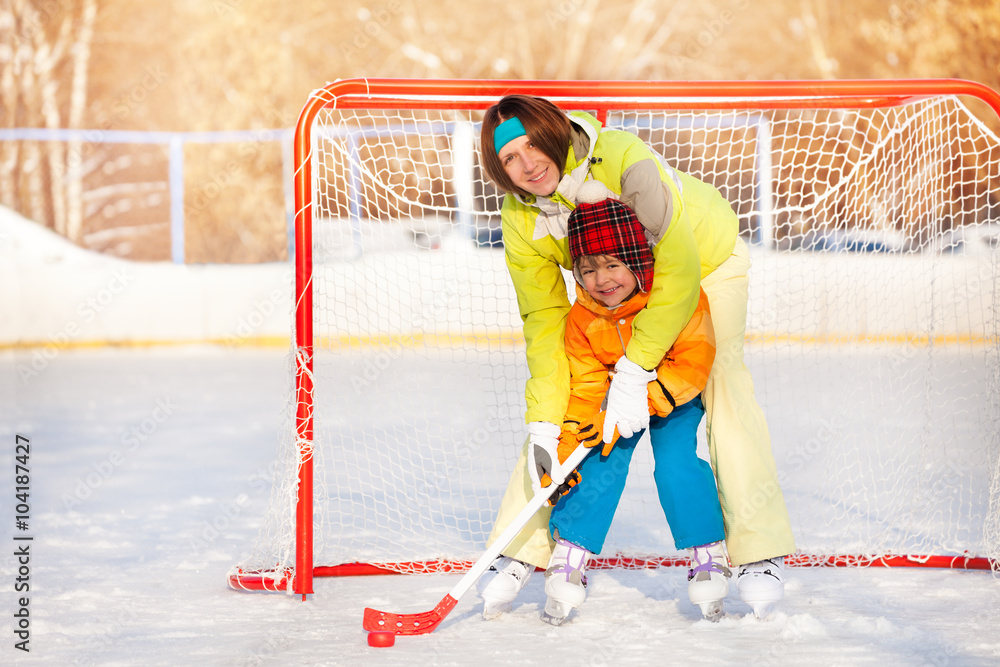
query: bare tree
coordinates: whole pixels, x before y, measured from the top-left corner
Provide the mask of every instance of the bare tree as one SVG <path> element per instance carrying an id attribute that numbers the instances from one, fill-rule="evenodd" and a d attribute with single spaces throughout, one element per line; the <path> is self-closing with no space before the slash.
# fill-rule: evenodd
<path id="1" fill-rule="evenodd" d="M 26 0 L 6 0 L 0 9 L 0 90 L 6 127 L 36 127 L 54 129 L 82 126 L 86 102 L 86 80 L 97 0 L 83 0 L 79 13 L 58 3 L 30 2 Z M 67 165 L 79 151 L 79 146 L 67 146 L 61 142 L 4 142 L 0 152 L 0 201 L 25 211 L 33 220 L 49 223 L 56 231 L 78 241 L 82 190 L 76 177 L 68 177 Z M 71 93 L 67 98 L 63 84 L 67 70 L 71 71 Z"/>
<path id="2" fill-rule="evenodd" d="M 18 106 L 18 82 L 23 65 L 21 49 L 13 37 L 17 32 L 18 21 L 8 0 L 4 4 L 0 9 L 0 100 L 2 107 L 3 126 L 7 129 L 17 127 L 19 123 Z M 19 158 L 19 142 L 0 142 L 0 202 L 18 209 L 19 203 L 16 198 L 17 189 L 16 185 L 15 172 Z"/>
<path id="3" fill-rule="evenodd" d="M 68 127 L 81 130 L 85 117 L 87 98 L 87 85 L 93 36 L 93 29 L 97 14 L 97 0 L 83 0 L 76 41 L 72 48 L 72 59 L 73 63 L 71 89 L 68 114 Z M 81 236 L 83 221 L 83 149 L 81 141 L 70 141 L 68 147 L 67 163 L 68 167 L 67 181 L 65 190 L 67 203 L 66 224 L 67 237 L 78 242 Z"/>
<path id="4" fill-rule="evenodd" d="M 177 131 L 289 129 L 312 91 L 335 79 L 370 77 L 559 79 L 736 79 L 965 77 L 1000 88 L 993 52 L 1000 37 L 1000 6 L 988 0 L 855 0 L 847 4 L 822 0 L 368 0 L 290 3 L 273 0 L 75 0 L 0 0 L 0 126 Z M 162 248 L 167 231 L 165 156 L 159 147 L 70 143 L 46 148 L 37 142 L 0 142 L 0 201 L 86 245 L 107 250 L 110 237 L 121 254 L 135 252 L 141 234 L 146 248 Z M 207 207 L 188 210 L 188 257 L 200 261 L 262 261 L 283 257 L 284 228 L 279 154 L 265 140 L 226 148 L 189 147 L 185 189 L 188 199 L 207 200 L 208 189 L 220 191 Z"/>

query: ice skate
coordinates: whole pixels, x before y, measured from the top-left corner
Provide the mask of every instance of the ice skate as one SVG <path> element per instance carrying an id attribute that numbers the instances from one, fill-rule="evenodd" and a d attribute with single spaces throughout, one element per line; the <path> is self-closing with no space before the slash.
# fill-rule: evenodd
<path id="1" fill-rule="evenodd" d="M 783 557 L 779 557 L 741 565 L 737 577 L 737 587 L 741 600 L 750 606 L 758 619 L 763 618 L 769 614 L 774 604 L 783 598 L 784 585 L 783 576 Z"/>
<path id="2" fill-rule="evenodd" d="M 584 571 L 585 566 L 591 554 L 583 548 L 561 539 L 557 539 L 556 547 L 551 557 L 545 575 L 545 591 L 548 597 L 540 619 L 546 622 L 558 626 L 564 623 L 573 609 L 579 607 L 585 601 L 587 581 Z"/>
<path id="3" fill-rule="evenodd" d="M 727 558 L 722 541 L 694 548 L 688 578 L 688 591 L 691 602 L 700 608 L 704 618 L 716 622 L 723 616 L 723 602 L 729 590 L 729 579 L 733 574 L 727 566 Z"/>
<path id="4" fill-rule="evenodd" d="M 494 619 L 511 609 L 512 602 L 527 583 L 534 571 L 534 566 L 512 558 L 500 555 L 493 563 L 485 574 L 478 580 L 477 587 L 479 592 L 484 601 L 483 618 L 488 619 Z"/>

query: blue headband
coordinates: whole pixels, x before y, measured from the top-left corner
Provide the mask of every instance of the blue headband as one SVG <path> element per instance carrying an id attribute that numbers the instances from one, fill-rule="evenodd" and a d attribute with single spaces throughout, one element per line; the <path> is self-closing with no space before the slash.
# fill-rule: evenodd
<path id="1" fill-rule="evenodd" d="M 520 120 L 516 117 L 511 117 L 498 125 L 494 131 L 494 147 L 498 155 L 501 149 L 508 143 L 514 139 L 527 134 Z"/>

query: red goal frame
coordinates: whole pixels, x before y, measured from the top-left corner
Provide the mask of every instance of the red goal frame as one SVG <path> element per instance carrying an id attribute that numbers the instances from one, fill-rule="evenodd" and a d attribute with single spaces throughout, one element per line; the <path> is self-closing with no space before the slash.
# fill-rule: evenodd
<path id="1" fill-rule="evenodd" d="M 548 97 L 565 109 L 582 108 L 595 111 L 602 123 L 611 109 L 677 110 L 696 109 L 865 109 L 897 106 L 919 98 L 944 95 L 974 97 L 985 103 L 1000 117 L 1000 93 L 974 81 L 955 79 L 746 81 L 590 81 L 350 79 L 333 82 L 313 92 L 298 117 L 294 135 L 295 263 L 296 442 L 302 458 L 298 473 L 295 568 L 276 579 L 265 579 L 258 574 L 235 574 L 229 580 L 234 589 L 288 591 L 305 596 L 313 592 L 313 577 L 364 574 L 389 574 L 390 570 L 361 563 L 316 568 L 313 561 L 313 482 L 312 453 L 314 430 L 310 400 L 313 394 L 313 345 L 312 130 L 317 114 L 324 109 L 445 109 L 484 110 L 505 94 L 518 93 Z M 986 557 L 898 556 L 873 559 L 846 555 L 831 555 L 822 564 L 829 566 L 916 566 L 990 570 L 992 565 Z M 686 560 L 663 558 L 633 563 L 636 568 L 686 564 Z M 471 562 L 438 563 L 438 571 L 467 571 Z M 790 556 L 788 565 L 806 564 L 806 557 Z M 593 566 L 602 567 L 601 558 Z"/>

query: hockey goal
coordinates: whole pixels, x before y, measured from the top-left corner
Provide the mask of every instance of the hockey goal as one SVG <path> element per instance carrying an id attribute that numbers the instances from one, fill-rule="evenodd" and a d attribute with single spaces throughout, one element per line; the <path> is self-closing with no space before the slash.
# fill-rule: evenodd
<path id="1" fill-rule="evenodd" d="M 313 92 L 300 115 L 295 137 L 296 287 L 287 415 L 270 502 L 254 551 L 229 573 L 232 588 L 313 593 L 313 576 L 381 572 L 437 573 L 463 570 L 481 553 L 525 432 L 523 390 L 527 374 L 520 320 L 506 269 L 498 213 L 502 197 L 482 177 L 476 148 L 482 111 L 507 92 L 546 96 L 567 110 L 589 110 L 607 126 L 636 133 L 655 147 L 673 166 L 716 185 L 735 208 L 753 259 L 746 356 L 771 429 L 774 451 L 799 551 L 790 564 L 909 564 L 996 569 L 1000 551 L 1000 145 L 997 133 L 1000 95 L 976 83 L 952 80 L 771 82 L 622 82 L 343 80 Z M 641 447 L 599 565 L 628 567 L 680 563 L 652 488 L 651 461 Z"/>

